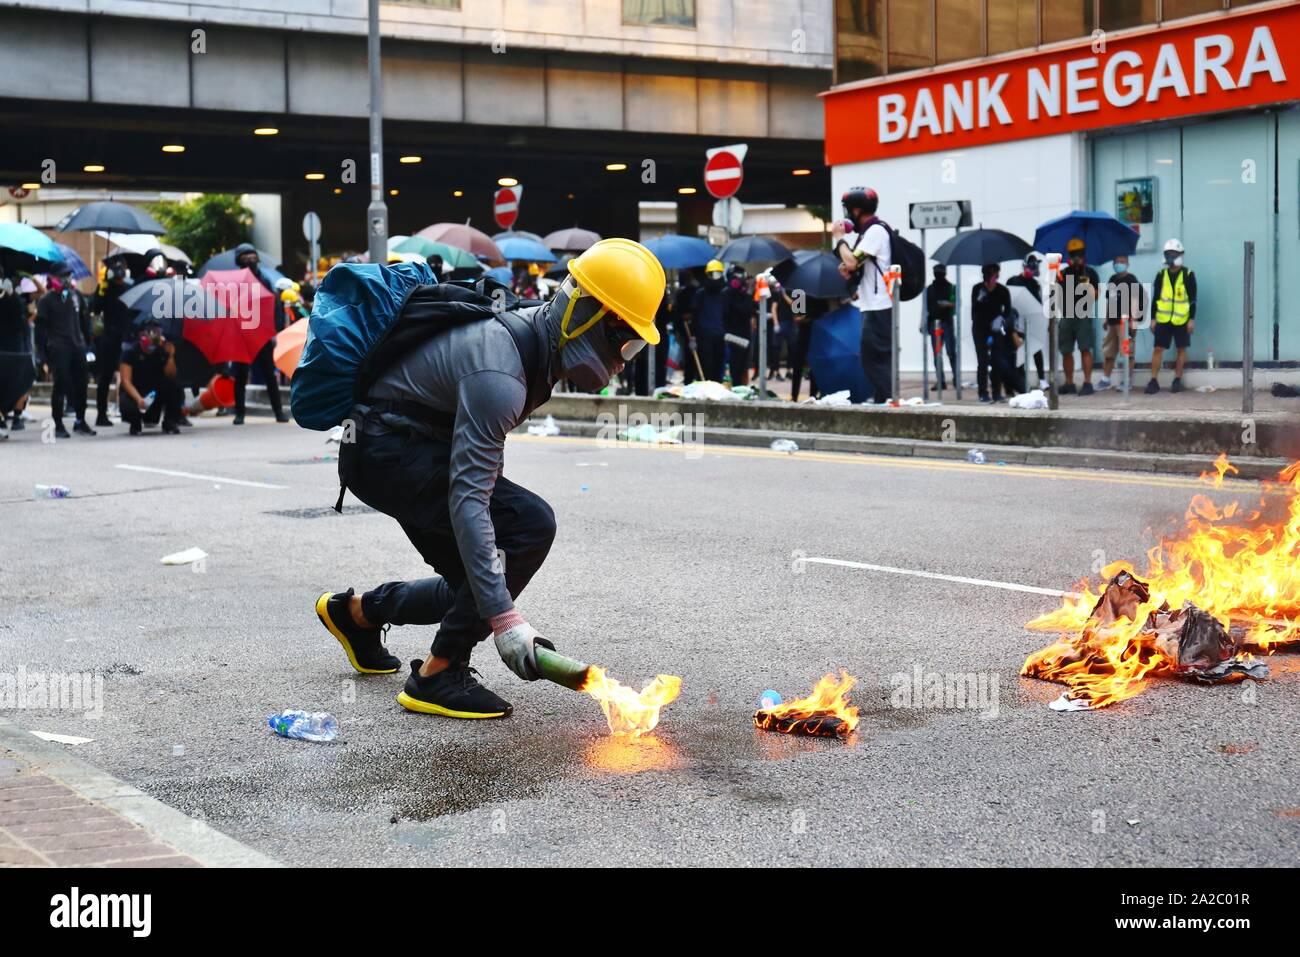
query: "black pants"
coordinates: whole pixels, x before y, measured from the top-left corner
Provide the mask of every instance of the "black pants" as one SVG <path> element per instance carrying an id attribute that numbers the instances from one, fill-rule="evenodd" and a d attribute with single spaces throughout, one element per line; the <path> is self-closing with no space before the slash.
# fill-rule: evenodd
<path id="1" fill-rule="evenodd" d="M 47 351 L 47 360 L 53 378 L 52 395 L 52 417 L 57 424 L 62 425 L 65 403 L 70 399 L 77 422 L 84 421 L 87 405 L 88 379 L 88 367 L 83 349 L 65 346 L 56 346 Z"/>
<path id="2" fill-rule="evenodd" d="M 787 364 L 792 367 L 794 361 L 797 336 L 796 322 L 785 322 L 773 324 L 769 323 L 768 370 L 770 377 L 779 373 L 782 348 L 784 345 L 787 358 Z"/>
<path id="3" fill-rule="evenodd" d="M 998 345 L 993 348 L 990 356 L 992 379 L 992 396 L 995 400 L 1005 393 L 1008 397 L 1024 392 L 1023 370 L 1017 366 L 1018 352 L 1005 346 Z"/>
<path id="4" fill-rule="evenodd" d="M 164 425 L 174 425 L 178 423 L 183 405 L 183 390 L 176 379 L 163 375 L 133 377 L 132 384 L 142 397 L 156 391 L 155 401 L 144 412 L 124 390 L 119 393 L 119 410 L 121 419 L 131 425 L 156 424 L 161 420 Z"/>
<path id="5" fill-rule="evenodd" d="M 943 368 L 943 356 L 936 347 L 934 337 L 936 326 L 941 330 L 942 346 L 947 355 L 954 383 L 958 382 L 958 374 L 956 356 L 956 344 L 952 320 L 934 320 L 929 320 L 930 337 L 929 349 L 934 358 L 934 365 L 936 373 L 936 380 L 940 389 L 944 388 L 946 381 Z"/>
<path id="6" fill-rule="evenodd" d="M 424 429 L 396 424 L 402 420 L 386 416 L 383 422 L 371 414 L 358 434 L 358 441 L 340 446 L 340 473 L 358 499 L 397 520 L 410 541 L 440 577 L 385 583 L 361 596 L 364 616 L 375 623 L 440 625 L 430 649 L 433 655 L 457 661 L 468 660 L 473 647 L 491 634 L 489 623 L 480 617 L 455 538 L 448 501 L 450 443 L 429 436 Z M 546 559 L 556 532 L 554 513 L 544 499 L 503 477 L 499 477 L 491 497 L 490 512 L 509 594 L 517 597 Z"/>
<path id="7" fill-rule="evenodd" d="M 245 398 L 250 366 L 256 367 L 266 386 L 269 400 L 273 411 L 278 418 L 282 413 L 282 405 L 273 358 L 273 345 L 269 340 L 256 355 L 251 364 L 239 363 L 232 363 L 235 381 L 235 413 L 241 416 L 245 414 Z"/>
<path id="8" fill-rule="evenodd" d="M 892 377 L 893 322 L 891 309 L 863 311 L 860 353 L 862 367 L 869 381 L 873 399 L 877 403 L 884 403 L 891 397 Z"/>
<path id="9" fill-rule="evenodd" d="M 798 400 L 803 373 L 811 340 L 812 323 L 809 319 L 796 324 L 793 342 L 790 352 L 791 397 L 793 402 Z M 815 389 L 810 376 L 810 383 L 809 394 L 814 394 Z"/>
<path id="10" fill-rule="evenodd" d="M 96 407 L 99 416 L 106 416 L 107 412 L 109 393 L 120 363 L 123 342 L 120 336 L 108 335 L 94 339 L 94 350 L 96 358 L 94 370 L 96 381 Z"/>
<path id="11" fill-rule="evenodd" d="M 704 378 L 708 380 L 720 382 L 723 377 L 727 344 L 722 333 L 701 333 L 696 336 L 697 351 Z"/>
<path id="12" fill-rule="evenodd" d="M 989 397 L 990 376 L 992 356 L 989 340 L 992 333 L 990 326 L 983 324 L 974 324 L 972 328 L 977 366 L 977 381 L 979 398 Z"/>

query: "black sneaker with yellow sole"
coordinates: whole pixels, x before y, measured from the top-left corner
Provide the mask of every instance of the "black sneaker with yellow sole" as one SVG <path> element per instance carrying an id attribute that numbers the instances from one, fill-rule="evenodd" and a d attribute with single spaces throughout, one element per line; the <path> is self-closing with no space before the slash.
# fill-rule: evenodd
<path id="1" fill-rule="evenodd" d="M 387 651 L 382 641 L 383 629 L 368 629 L 358 626 L 352 618 L 349 605 L 354 592 L 350 587 L 346 593 L 325 592 L 317 600 L 315 610 L 321 622 L 335 639 L 342 645 L 352 666 L 359 672 L 367 674 L 392 674 L 400 670 L 401 660 Z"/>
<path id="2" fill-rule="evenodd" d="M 477 671 L 464 662 L 454 662 L 447 668 L 435 675 L 428 677 L 420 676 L 421 660 L 411 661 L 411 674 L 397 700 L 406 709 L 415 712 L 464 719 L 486 719 L 509 717 L 513 711 L 512 706 L 476 680 Z"/>

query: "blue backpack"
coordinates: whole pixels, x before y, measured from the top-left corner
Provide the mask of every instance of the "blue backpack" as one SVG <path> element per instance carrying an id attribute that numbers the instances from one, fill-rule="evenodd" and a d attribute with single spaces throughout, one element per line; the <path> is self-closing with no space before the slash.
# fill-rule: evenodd
<path id="1" fill-rule="evenodd" d="M 322 431 L 341 425 L 356 404 L 366 399 L 371 387 L 390 364 L 431 337 L 452 326 L 495 318 L 508 329 L 519 350 L 529 384 L 529 412 L 550 393 L 545 368 L 547 357 L 525 324 L 508 310 L 531 303 L 516 299 L 505 286 L 487 277 L 475 283 L 439 283 L 425 262 L 406 262 L 395 265 L 339 264 L 327 273 L 316 294 L 303 353 L 291 381 L 291 410 L 299 426 Z"/>

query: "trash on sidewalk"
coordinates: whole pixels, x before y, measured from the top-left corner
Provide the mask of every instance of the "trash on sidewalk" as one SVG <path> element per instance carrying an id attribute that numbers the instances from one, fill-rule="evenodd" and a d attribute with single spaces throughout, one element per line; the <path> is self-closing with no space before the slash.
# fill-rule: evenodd
<path id="1" fill-rule="evenodd" d="M 178 565 L 185 565 L 201 561 L 209 556 L 201 548 L 195 547 L 191 548 L 164 556 L 161 560 L 162 564 L 171 566 Z"/>
<path id="2" fill-rule="evenodd" d="M 684 425 L 675 425 L 663 430 L 656 430 L 649 422 L 618 431 L 618 437 L 624 441 L 654 444 L 681 444 Z"/>
<path id="3" fill-rule="evenodd" d="M 535 436 L 556 436 L 560 435 L 560 430 L 553 416 L 548 414 L 543 423 L 537 424 L 530 424 L 527 428 L 527 434 Z"/>
<path id="4" fill-rule="evenodd" d="M 850 390 L 842 390 L 837 392 L 816 398 L 810 397 L 804 400 L 801 404 L 808 404 L 822 406 L 848 406 L 852 405 L 850 398 Z"/>
<path id="5" fill-rule="evenodd" d="M 93 742 L 94 738 L 88 738 L 56 733 L 39 731 L 31 731 L 30 733 L 36 737 L 49 742 L 75 746 Z"/>
<path id="6" fill-rule="evenodd" d="M 1209 394 L 1218 391 L 1215 386 L 1206 384 L 1198 387 L 1196 391 L 1202 394 Z"/>
<path id="7" fill-rule="evenodd" d="M 971 448 L 968 452 L 966 457 L 967 461 L 973 464 L 985 464 L 987 460 L 984 452 L 977 448 Z"/>
<path id="8" fill-rule="evenodd" d="M 268 725 L 276 734 L 283 737 L 316 742 L 329 742 L 336 738 L 339 730 L 337 719 L 331 714 L 325 712 L 311 713 L 298 710 L 285 710 L 280 713 L 268 717 Z"/>
<path id="9" fill-rule="evenodd" d="M 849 703 L 848 693 L 857 681 L 842 669 L 839 678 L 829 673 L 819 680 L 808 697 L 784 702 L 776 694 L 776 703 L 769 707 L 760 706 L 753 719 L 756 728 L 777 733 L 827 737 L 845 738 L 853 732 L 859 721 L 859 709 Z M 776 692 L 763 692 L 764 700 L 770 694 Z"/>
<path id="10" fill-rule="evenodd" d="M 1271 394 L 1276 397 L 1283 398 L 1295 398 L 1300 397 L 1300 389 L 1280 382 L 1275 382 L 1272 387 Z"/>
<path id="11" fill-rule="evenodd" d="M 1049 407 L 1047 396 L 1039 389 L 1034 389 L 1029 392 L 1016 395 L 1009 399 L 1009 406 L 1013 408 L 1034 410 L 1045 409 Z"/>
<path id="12" fill-rule="evenodd" d="M 344 427 L 340 424 L 330 429 L 327 433 L 325 441 L 327 444 L 332 443 L 341 444 L 344 433 Z"/>
<path id="13" fill-rule="evenodd" d="M 799 450 L 798 444 L 791 439 L 779 438 L 772 441 L 770 445 L 771 450 L 779 452 L 793 453 Z"/>
<path id="14" fill-rule="evenodd" d="M 34 499 L 38 500 L 43 499 L 65 499 L 72 497 L 72 492 L 70 488 L 62 485 L 50 485 L 38 484 L 34 486 Z"/>

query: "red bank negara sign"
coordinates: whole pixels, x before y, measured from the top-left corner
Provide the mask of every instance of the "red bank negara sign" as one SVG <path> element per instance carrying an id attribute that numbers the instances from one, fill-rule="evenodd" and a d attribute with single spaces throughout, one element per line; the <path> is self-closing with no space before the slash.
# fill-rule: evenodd
<path id="1" fill-rule="evenodd" d="M 1112 37 L 1099 36 L 1074 46 L 960 67 L 870 81 L 824 94 L 827 163 L 832 165 L 1248 107 L 1300 99 L 1300 4 L 1288 4 Z"/>

